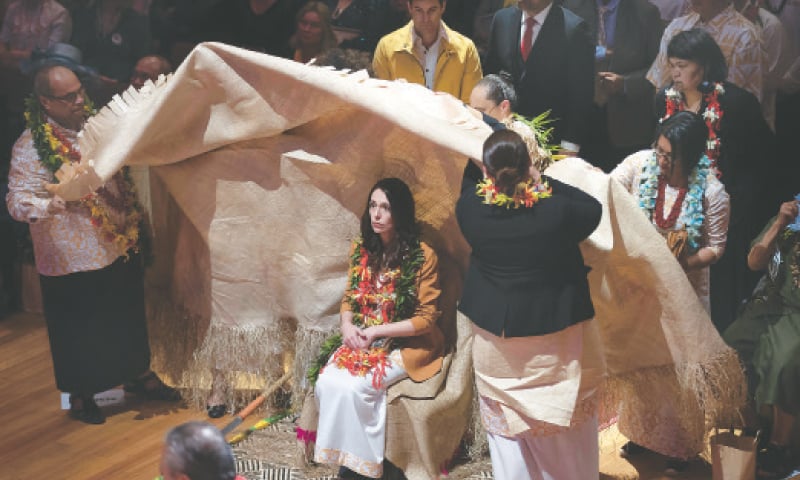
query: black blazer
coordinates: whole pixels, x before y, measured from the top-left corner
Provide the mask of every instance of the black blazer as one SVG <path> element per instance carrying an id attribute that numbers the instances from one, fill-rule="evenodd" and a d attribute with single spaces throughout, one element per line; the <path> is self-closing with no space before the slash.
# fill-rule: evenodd
<path id="1" fill-rule="evenodd" d="M 517 7 L 510 7 L 499 10 L 493 18 L 485 64 L 485 73 L 497 73 L 502 70 L 509 72 L 512 76 L 518 97 L 517 112 L 527 117 L 534 117 L 550 109 L 554 127 L 552 142 L 557 144 L 564 140 L 579 144 L 583 143 L 589 126 L 587 120 L 592 106 L 594 91 L 594 45 L 590 37 L 587 23 L 573 13 L 557 5 L 553 5 L 543 24 L 526 62 L 522 61 L 520 50 L 520 34 L 522 11 Z"/>
<path id="2" fill-rule="evenodd" d="M 606 59 L 595 63 L 596 71 L 609 71 L 622 75 L 625 79 L 625 92 L 610 96 L 607 105 L 607 126 L 611 144 L 619 146 L 630 146 L 647 145 L 652 142 L 656 124 L 653 120 L 653 99 L 656 92 L 653 86 L 646 78 L 646 74 L 658 54 L 663 30 L 663 25 L 659 11 L 649 0 L 621 0 L 618 6 L 613 53 Z M 560 0 L 562 5 L 585 20 L 589 27 L 591 37 L 596 44 L 598 25 L 597 0 Z"/>
<path id="3" fill-rule="evenodd" d="M 462 233 L 472 248 L 469 267 L 458 309 L 480 327 L 498 336 L 515 337 L 542 335 L 559 331 L 594 316 L 587 278 L 588 271 L 578 245 L 594 231 L 601 218 L 602 208 L 599 202 L 585 192 L 543 175 L 552 189 L 552 196 L 542 200 L 531 208 L 510 209 L 483 204 L 483 199 L 477 195 L 475 180 L 465 176 L 456 209 L 457 219 Z"/>

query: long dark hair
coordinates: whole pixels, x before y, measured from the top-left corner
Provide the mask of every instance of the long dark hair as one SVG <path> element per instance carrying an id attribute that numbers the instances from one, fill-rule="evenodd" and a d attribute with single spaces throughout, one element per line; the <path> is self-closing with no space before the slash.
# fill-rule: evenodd
<path id="1" fill-rule="evenodd" d="M 398 178 L 385 178 L 378 181 L 370 190 L 368 195 L 365 209 L 361 219 L 361 233 L 364 247 L 368 254 L 368 265 L 375 273 L 383 267 L 390 268 L 397 268 L 409 252 L 419 244 L 419 231 L 415 216 L 415 204 L 413 196 L 407 184 Z M 391 245 L 383 245 L 380 237 L 373 229 L 369 210 L 370 200 L 374 191 L 379 189 L 384 192 L 389 202 L 394 226 L 398 240 Z"/>
<path id="2" fill-rule="evenodd" d="M 488 174 L 495 179 L 498 190 L 508 195 L 513 195 L 517 185 L 529 176 L 531 163 L 529 152 L 523 139 L 516 133 L 510 130 L 499 130 L 492 133 L 483 144 L 483 163 Z"/>
<path id="3" fill-rule="evenodd" d="M 714 83 L 724 81 L 727 77 L 727 67 L 725 58 L 719 46 L 709 33 L 699 27 L 676 34 L 670 41 L 667 48 L 667 57 L 676 58 L 696 62 L 704 68 L 704 82 Z"/>
<path id="4" fill-rule="evenodd" d="M 684 174 L 689 175 L 699 162 L 706 149 L 706 144 L 708 136 L 708 130 L 701 116 L 689 111 L 680 111 L 670 117 L 661 124 L 656 135 L 656 143 L 660 136 L 664 136 L 670 143 L 672 150 L 672 162 L 674 163 L 676 159 L 680 161 Z"/>

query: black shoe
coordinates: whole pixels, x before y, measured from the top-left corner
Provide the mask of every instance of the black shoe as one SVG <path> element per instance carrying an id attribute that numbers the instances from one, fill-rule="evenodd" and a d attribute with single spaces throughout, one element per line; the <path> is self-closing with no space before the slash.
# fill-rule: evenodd
<path id="1" fill-rule="evenodd" d="M 629 441 L 620 447 L 619 454 L 622 458 L 627 458 L 647 452 L 646 448 L 632 441 Z"/>
<path id="2" fill-rule="evenodd" d="M 85 396 L 72 394 L 70 397 L 70 405 L 69 416 L 74 419 L 89 424 L 99 425 L 105 423 L 105 416 L 94 401 L 93 396 Z"/>
<path id="3" fill-rule="evenodd" d="M 150 372 L 127 383 L 123 387 L 125 392 L 135 394 L 143 395 L 146 399 L 163 401 L 176 402 L 181 400 L 181 396 L 178 390 L 167 385 L 152 371 L 148 371 Z"/>
<path id="4" fill-rule="evenodd" d="M 758 452 L 757 461 L 757 474 L 758 478 L 769 479 L 775 479 L 784 478 L 792 471 L 792 466 L 789 460 L 788 448 L 785 446 L 779 446 L 770 443 L 763 449 Z"/>
<path id="5" fill-rule="evenodd" d="M 341 466 L 338 472 L 338 478 L 345 480 L 369 480 L 369 478 L 359 474 L 347 468 L 348 467 Z"/>
<path id="6" fill-rule="evenodd" d="M 223 404 L 213 405 L 207 406 L 207 413 L 210 418 L 218 418 L 222 417 L 226 414 L 227 410 L 227 406 Z"/>
<path id="7" fill-rule="evenodd" d="M 666 462 L 664 473 L 667 476 L 674 477 L 679 476 L 683 474 L 688 470 L 689 466 L 689 461 L 673 458 L 669 458 Z"/>

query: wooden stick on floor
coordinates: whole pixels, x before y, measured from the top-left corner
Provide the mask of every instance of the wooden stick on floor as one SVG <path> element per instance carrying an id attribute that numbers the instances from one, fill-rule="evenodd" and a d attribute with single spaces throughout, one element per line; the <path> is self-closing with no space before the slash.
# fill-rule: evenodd
<path id="1" fill-rule="evenodd" d="M 233 420 L 221 430 L 223 435 L 226 435 L 236 429 L 243 421 L 247 417 L 251 414 L 270 396 L 277 391 L 277 389 L 292 377 L 293 369 L 289 369 L 283 376 L 271 385 L 237 414 L 235 419 Z"/>

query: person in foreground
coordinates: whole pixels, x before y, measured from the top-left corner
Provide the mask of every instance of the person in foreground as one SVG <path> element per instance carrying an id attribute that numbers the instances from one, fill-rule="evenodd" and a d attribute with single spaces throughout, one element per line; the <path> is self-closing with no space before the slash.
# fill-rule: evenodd
<path id="1" fill-rule="evenodd" d="M 782 204 L 777 216 L 771 220 L 753 244 L 748 256 L 748 265 L 755 271 L 767 271 L 766 275 L 736 320 L 723 334 L 725 341 L 737 351 L 745 366 L 753 405 L 758 411 L 772 417 L 771 426 L 767 425 L 767 445 L 758 452 L 757 463 L 759 475 L 770 478 L 784 478 L 798 464 L 796 456 L 793 460 L 788 447 L 800 408 L 800 222 L 798 218 L 799 194 L 797 199 Z M 753 411 L 744 416 L 750 427 L 758 427 Z"/>
<path id="2" fill-rule="evenodd" d="M 145 319 L 143 265 L 138 252 L 143 213 L 127 170 L 121 171 L 94 193 L 77 202 L 67 202 L 47 191 L 46 186 L 57 182 L 55 174 L 63 164 L 77 164 L 81 160 L 77 136 L 92 107 L 78 78 L 72 70 L 63 66 L 45 66 L 35 74 L 34 93 L 28 100 L 26 115 L 27 127 L 14 146 L 6 201 L 11 215 L 18 221 L 29 223 L 34 247 L 35 262 L 40 276 L 43 302 L 57 386 L 61 391 L 70 392 L 70 416 L 85 423 L 100 424 L 106 420 L 93 398 L 94 394 L 127 382 L 125 391 L 142 394 L 149 399 L 177 401 L 181 398 L 178 392 L 164 384 L 150 369 L 150 352 Z"/>
<path id="3" fill-rule="evenodd" d="M 629 156 L 611 172 L 610 176 L 618 181 L 633 195 L 639 206 L 661 235 L 680 264 L 706 311 L 710 309 L 710 266 L 724 254 L 730 210 L 728 195 L 712 169 L 710 160 L 705 154 L 707 129 L 702 117 L 689 111 L 681 111 L 670 117 L 659 126 L 653 148 L 641 151 Z M 688 468 L 688 460 L 696 456 L 703 448 L 704 431 L 697 428 L 700 423 L 682 417 L 672 402 L 660 402 L 661 408 L 645 412 L 623 408 L 619 425 L 620 431 L 631 440 L 621 447 L 621 456 L 626 457 L 645 451 L 645 447 L 652 448 L 667 456 L 666 473 L 672 475 L 680 474 Z M 651 405 L 659 404 L 655 399 L 677 398 L 677 386 L 672 380 L 662 383 L 652 382 L 647 390 L 639 390 L 641 396 L 653 395 L 653 401 L 644 402 Z"/>
<path id="4" fill-rule="evenodd" d="M 523 138 L 511 130 L 498 130 L 484 142 L 482 167 L 485 179 L 479 183 L 466 174 L 456 209 L 458 224 L 472 251 L 459 310 L 471 319 L 474 333 L 473 358 L 482 420 L 488 435 L 494 478 L 500 480 L 548 479 L 596 479 L 598 474 L 597 389 L 606 372 L 593 320 L 594 314 L 584 262 L 579 246 L 598 226 L 602 212 L 601 204 L 587 193 L 539 173 L 532 163 Z"/>
<path id="5" fill-rule="evenodd" d="M 192 421 L 180 425 L 170 430 L 165 438 L 160 465 L 160 475 L 159 480 L 244 480 L 244 477 L 236 476 L 234 457 L 231 449 L 221 432 L 214 426 L 206 422 Z"/>
<path id="6" fill-rule="evenodd" d="M 382 477 L 385 446 L 386 388 L 409 375 L 414 381 L 424 381 L 441 369 L 444 337 L 437 324 L 440 313 L 438 302 L 440 294 L 437 256 L 431 248 L 420 240 L 415 217 L 415 203 L 408 186 L 398 178 L 385 178 L 376 183 L 369 192 L 366 208 L 361 219 L 361 236 L 353 242 L 347 285 L 341 307 L 341 346 L 335 350 L 316 381 L 315 394 L 319 404 L 319 421 L 316 440 L 315 462 L 342 465 L 341 478 L 378 478 Z"/>

